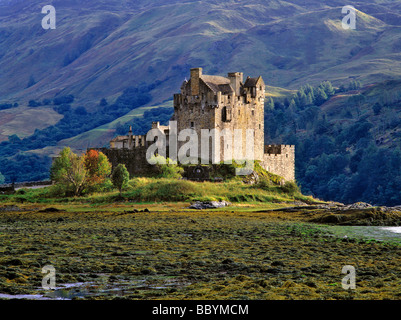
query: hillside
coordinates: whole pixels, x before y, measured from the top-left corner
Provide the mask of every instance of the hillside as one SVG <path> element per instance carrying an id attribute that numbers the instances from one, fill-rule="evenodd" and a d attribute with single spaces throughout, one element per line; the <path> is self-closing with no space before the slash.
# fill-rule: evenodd
<path id="1" fill-rule="evenodd" d="M 360 201 L 370 202 L 377 205 L 397 205 L 401 203 L 401 80 L 392 80 L 365 86 L 360 88 L 334 92 L 320 105 L 301 103 L 302 99 L 296 98 L 309 90 L 305 87 L 301 88 L 296 96 L 290 96 L 283 102 L 276 102 L 273 110 L 266 109 L 265 120 L 266 138 L 280 142 L 292 143 L 296 145 L 296 177 L 304 193 L 313 195 L 325 200 L 331 200 L 349 203 Z"/>
<path id="2" fill-rule="evenodd" d="M 67 2 L 54 0 L 48 2 L 57 8 L 57 30 L 42 30 L 41 25 L 41 1 L 20 1 L 0 2 L 0 9 L 0 94 L 1 100 L 9 100 L 23 104 L 32 99 L 52 98 L 57 95 L 73 94 L 80 103 L 91 110 L 101 98 L 115 99 L 126 87 L 161 82 L 152 92 L 153 103 L 159 103 L 172 96 L 192 66 L 201 66 L 208 74 L 225 74 L 230 70 L 240 70 L 252 75 L 260 73 L 269 85 L 295 89 L 306 82 L 317 83 L 322 80 L 343 81 L 355 76 L 365 83 L 391 78 L 400 72 L 401 15 L 398 4 L 378 1 L 372 3 L 356 2 L 355 6 L 358 10 L 357 30 L 342 30 L 341 25 L 341 13 L 342 3 L 335 1 L 325 4 L 320 1 L 269 1 L 255 0 L 244 2 L 232 1 L 220 2 L 211 0 L 203 1 L 103 1 Z M 31 78 L 35 84 L 28 87 Z"/>

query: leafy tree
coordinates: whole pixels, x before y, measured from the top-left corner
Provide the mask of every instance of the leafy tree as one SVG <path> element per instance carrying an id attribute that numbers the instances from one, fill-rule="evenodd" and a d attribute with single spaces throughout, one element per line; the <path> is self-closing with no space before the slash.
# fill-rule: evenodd
<path id="1" fill-rule="evenodd" d="M 100 101 L 99 106 L 104 107 L 108 105 L 108 103 L 106 99 L 104 98 L 103 97 Z"/>
<path id="2" fill-rule="evenodd" d="M 34 100 L 29 100 L 28 105 L 30 107 L 36 107 L 41 106 L 41 103 Z"/>
<path id="3" fill-rule="evenodd" d="M 349 85 L 348 89 L 349 91 L 354 90 L 360 89 L 361 87 L 361 82 L 357 80 L 352 80 Z"/>
<path id="4" fill-rule="evenodd" d="M 3 184 L 5 182 L 5 178 L 1 173 L 0 171 L 0 184 Z"/>
<path id="5" fill-rule="evenodd" d="M 67 193 L 72 192 L 76 196 L 81 195 L 85 188 L 88 180 L 88 172 L 84 164 L 84 158 L 79 156 L 72 152 L 70 148 L 66 147 L 60 152 L 60 156 L 54 160 L 53 164 L 51 168 L 51 177 L 53 181 L 62 185 Z"/>
<path id="6" fill-rule="evenodd" d="M 320 86 L 329 98 L 335 94 L 335 91 L 330 81 L 323 81 L 320 85 Z"/>
<path id="7" fill-rule="evenodd" d="M 84 165 L 88 173 L 88 185 L 92 187 L 96 187 L 96 185 L 99 185 L 105 182 L 106 178 L 110 176 L 111 172 L 111 165 L 107 157 L 104 153 L 92 149 L 88 150 L 84 156 Z"/>
<path id="8" fill-rule="evenodd" d="M 68 95 L 66 96 L 62 96 L 54 98 L 53 103 L 55 104 L 53 105 L 69 104 L 74 102 L 75 97 L 72 95 Z"/>
<path id="9" fill-rule="evenodd" d="M 382 105 L 380 103 L 376 102 L 373 106 L 372 108 L 374 112 L 375 115 L 379 115 L 381 111 L 382 107 Z"/>
<path id="10" fill-rule="evenodd" d="M 274 110 L 274 102 L 272 98 L 273 97 L 269 97 L 269 99 L 267 101 L 266 107 L 271 110 Z"/>
<path id="11" fill-rule="evenodd" d="M 74 110 L 75 114 L 79 115 L 83 115 L 83 116 L 87 115 L 87 111 L 85 107 L 81 106 L 78 107 Z"/>
<path id="12" fill-rule="evenodd" d="M 327 102 L 328 97 L 324 90 L 320 87 L 319 86 L 315 92 L 315 97 L 314 101 L 317 106 L 318 106 L 322 105 L 326 100 Z"/>
<path id="13" fill-rule="evenodd" d="M 114 170 L 113 169 L 112 177 L 111 177 L 113 185 L 119 190 L 121 197 L 122 191 L 122 190 L 127 184 L 129 180 L 129 173 L 124 164 L 118 164 Z"/>

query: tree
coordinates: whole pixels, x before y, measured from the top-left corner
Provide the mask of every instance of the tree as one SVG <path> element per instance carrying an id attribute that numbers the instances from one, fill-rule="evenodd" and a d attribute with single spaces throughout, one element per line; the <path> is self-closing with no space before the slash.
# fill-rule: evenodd
<path id="1" fill-rule="evenodd" d="M 87 151 L 87 152 L 84 156 L 84 166 L 88 173 L 88 184 L 93 187 L 100 184 L 104 183 L 106 179 L 110 176 L 111 172 L 111 165 L 107 157 L 104 153 L 92 149 Z"/>
<path id="2" fill-rule="evenodd" d="M 323 81 L 320 85 L 320 86 L 324 91 L 329 98 L 335 94 L 335 91 L 330 81 Z"/>
<path id="3" fill-rule="evenodd" d="M 121 197 L 122 191 L 122 190 L 127 184 L 129 180 L 129 173 L 124 164 L 118 164 L 114 170 L 113 169 L 112 177 L 111 177 L 113 185 L 119 190 Z"/>
<path id="4" fill-rule="evenodd" d="M 382 107 L 382 105 L 380 103 L 376 102 L 373 106 L 372 108 L 374 112 L 375 115 L 379 115 L 381 111 Z"/>
<path id="5" fill-rule="evenodd" d="M 1 173 L 0 171 L 0 184 L 3 184 L 5 180 L 5 178 Z"/>
<path id="6" fill-rule="evenodd" d="M 106 99 L 104 98 L 103 97 L 100 101 L 99 106 L 104 107 L 108 105 L 108 103 Z"/>
<path id="7" fill-rule="evenodd" d="M 274 110 L 274 102 L 272 98 L 273 97 L 269 97 L 269 99 L 267 101 L 266 106 L 268 109 L 269 110 Z"/>
<path id="8" fill-rule="evenodd" d="M 51 179 L 57 183 L 63 185 L 66 192 L 72 192 L 76 196 L 81 195 L 85 188 L 88 180 L 88 172 L 84 164 L 84 157 L 81 157 L 72 152 L 70 148 L 66 147 L 60 152 L 60 156 L 54 160 L 53 164 L 50 171 L 51 175 Z"/>
<path id="9" fill-rule="evenodd" d="M 328 97 L 324 90 L 320 87 L 318 87 L 315 93 L 315 104 L 318 106 L 322 105 L 326 100 L 327 102 Z"/>

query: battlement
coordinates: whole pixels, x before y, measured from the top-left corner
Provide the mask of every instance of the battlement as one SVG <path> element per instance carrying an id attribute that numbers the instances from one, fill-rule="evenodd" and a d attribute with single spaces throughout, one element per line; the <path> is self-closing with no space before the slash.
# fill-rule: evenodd
<path id="1" fill-rule="evenodd" d="M 291 181 L 295 180 L 295 145 L 264 145 L 264 155 L 262 164 L 264 168 L 268 171 L 281 176 L 286 180 Z"/>
<path id="2" fill-rule="evenodd" d="M 295 146 L 293 145 L 265 145 L 264 148 L 264 154 L 272 155 L 276 155 L 288 153 L 291 153 L 295 151 Z"/>

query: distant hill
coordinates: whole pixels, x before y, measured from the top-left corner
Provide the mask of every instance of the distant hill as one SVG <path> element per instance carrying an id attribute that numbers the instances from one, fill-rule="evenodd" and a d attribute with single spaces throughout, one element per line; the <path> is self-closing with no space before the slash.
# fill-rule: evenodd
<path id="1" fill-rule="evenodd" d="M 341 26 L 343 1 L 323 2 L 319 0 L 266 1 L 262 0 L 239 1 L 193 0 L 183 1 L 171 0 L 137 1 L 68 1 L 54 0 L 46 2 L 57 9 L 57 30 L 43 30 L 41 26 L 43 1 L 31 1 L 0 1 L 0 101 L 5 100 L 26 104 L 30 99 L 52 98 L 57 95 L 73 94 L 79 103 L 91 110 L 101 98 L 114 99 L 127 87 L 147 83 L 162 82 L 152 91 L 153 103 L 159 103 L 172 96 L 188 73 L 190 67 L 201 66 L 207 74 L 225 74 L 231 71 L 242 71 L 250 75 L 262 75 L 268 85 L 294 89 L 307 82 L 318 83 L 322 80 L 331 80 L 334 84 L 358 77 L 364 84 L 392 78 L 400 73 L 401 25 L 400 4 L 396 2 L 370 1 L 366 3 L 358 0 L 354 5 L 358 10 L 356 30 L 343 30 Z"/>

